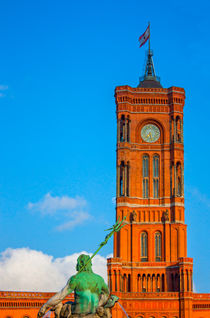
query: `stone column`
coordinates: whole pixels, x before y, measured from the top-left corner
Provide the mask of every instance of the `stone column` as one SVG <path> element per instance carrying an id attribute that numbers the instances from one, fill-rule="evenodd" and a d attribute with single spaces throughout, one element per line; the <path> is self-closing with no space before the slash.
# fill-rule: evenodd
<path id="1" fill-rule="evenodd" d="M 149 276 L 147 276 L 147 292 L 151 292 L 151 277 Z"/>
<path id="2" fill-rule="evenodd" d="M 165 287 L 164 292 L 168 292 L 167 279 L 167 273 L 165 273 L 164 276 L 164 289 Z M 175 277 L 174 278 L 175 280 Z"/>

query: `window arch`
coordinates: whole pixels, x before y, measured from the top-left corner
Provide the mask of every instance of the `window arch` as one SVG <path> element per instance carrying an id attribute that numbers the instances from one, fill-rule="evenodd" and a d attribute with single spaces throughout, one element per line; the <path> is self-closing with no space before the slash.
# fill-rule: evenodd
<path id="1" fill-rule="evenodd" d="M 158 155 L 154 155 L 153 158 L 153 196 L 154 198 L 158 198 L 159 196 L 159 157 Z"/>
<path id="2" fill-rule="evenodd" d="M 161 261 L 162 253 L 162 239 L 161 234 L 160 232 L 156 232 L 155 235 L 155 260 L 157 261 Z"/>
<path id="3" fill-rule="evenodd" d="M 142 232 L 141 235 L 141 261 L 147 261 L 148 259 L 148 236 L 146 232 Z"/>
<path id="4" fill-rule="evenodd" d="M 149 157 L 148 155 L 144 155 L 143 158 L 142 164 L 143 174 L 143 198 L 148 198 L 149 196 Z"/>

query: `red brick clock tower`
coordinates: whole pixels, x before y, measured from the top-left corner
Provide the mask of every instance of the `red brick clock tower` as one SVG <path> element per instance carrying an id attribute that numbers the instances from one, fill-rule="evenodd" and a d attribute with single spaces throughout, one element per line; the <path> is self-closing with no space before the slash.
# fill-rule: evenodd
<path id="1" fill-rule="evenodd" d="M 184 212 L 184 155 L 183 132 L 183 111 L 185 100 L 185 92 L 183 88 L 175 87 L 163 88 L 155 73 L 151 50 L 149 50 L 144 77 L 140 81 L 138 87 L 122 86 L 116 87 L 115 94 L 117 118 L 117 170 L 116 217 L 121 219 L 126 216 L 126 226 L 114 237 L 114 249 L 113 258 L 108 259 L 108 275 L 110 288 L 113 293 L 119 296 L 121 303 L 131 318 L 135 317 L 148 318 L 170 317 L 175 318 L 193 317 L 193 288 L 192 284 L 193 266 L 193 259 L 187 257 L 187 231 Z M 113 311 L 113 317 L 124 317 L 123 311 L 117 305 Z"/>

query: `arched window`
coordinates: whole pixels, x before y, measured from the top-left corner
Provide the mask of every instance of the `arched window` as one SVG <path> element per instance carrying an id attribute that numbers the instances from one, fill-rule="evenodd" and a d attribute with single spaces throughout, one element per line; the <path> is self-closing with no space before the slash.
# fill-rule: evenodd
<path id="1" fill-rule="evenodd" d="M 142 292 L 146 292 L 146 276 L 147 275 L 143 274 L 142 279 Z"/>
<path id="2" fill-rule="evenodd" d="M 178 197 L 182 196 L 183 191 L 182 184 L 183 174 L 183 170 L 180 162 L 177 162 L 176 167 L 176 194 Z"/>
<path id="3" fill-rule="evenodd" d="M 119 290 L 116 288 L 118 287 L 117 284 L 117 274 L 115 269 L 114 271 L 114 275 L 115 287 L 115 291 Z"/>
<path id="4" fill-rule="evenodd" d="M 127 292 L 127 278 L 126 274 L 124 274 L 123 279 L 123 291 L 126 292 Z"/>
<path id="5" fill-rule="evenodd" d="M 128 274 L 128 282 L 127 291 L 130 292 L 131 292 L 131 276 L 132 275 Z"/>
<path id="6" fill-rule="evenodd" d="M 148 198 L 149 196 L 149 157 L 148 155 L 144 155 L 143 158 L 143 198 Z"/>
<path id="7" fill-rule="evenodd" d="M 155 257 L 156 261 L 161 261 L 162 252 L 161 245 L 162 245 L 161 234 L 160 232 L 156 232 L 155 235 Z"/>
<path id="8" fill-rule="evenodd" d="M 158 198 L 159 196 L 159 156 L 157 155 L 156 154 L 153 158 L 153 196 L 154 198 Z"/>
<path id="9" fill-rule="evenodd" d="M 120 142 L 124 142 L 125 140 L 125 117 L 123 114 L 120 121 Z"/>
<path id="10" fill-rule="evenodd" d="M 120 167 L 120 196 L 124 196 L 124 174 L 125 166 L 123 161 L 122 160 Z"/>
<path id="11" fill-rule="evenodd" d="M 126 196 L 129 196 L 130 188 L 129 187 L 130 173 L 130 164 L 131 163 L 127 162 L 126 169 Z"/>
<path id="12" fill-rule="evenodd" d="M 137 292 L 141 292 L 141 276 L 139 273 L 137 276 Z"/>
<path id="13" fill-rule="evenodd" d="M 119 193 L 119 196 L 129 196 L 129 189 L 130 169 L 130 165 L 128 161 L 126 165 L 124 161 L 122 161 L 119 166 L 117 171 L 118 179 L 117 193 Z"/>
<path id="14" fill-rule="evenodd" d="M 177 191 L 177 196 L 181 196 L 181 179 L 182 178 L 178 177 Z"/>
<path id="15" fill-rule="evenodd" d="M 176 119 L 176 140 L 177 142 L 181 142 L 181 133 L 182 135 L 181 126 L 181 120 L 179 116 L 177 116 Z"/>
<path id="16" fill-rule="evenodd" d="M 127 137 L 126 135 L 127 139 L 127 142 L 130 142 L 130 124 L 131 120 L 130 122 L 130 117 L 128 116 L 126 124 L 127 124 Z"/>
<path id="17" fill-rule="evenodd" d="M 142 232 L 141 235 L 141 261 L 147 261 L 148 259 L 148 236 L 146 232 Z"/>

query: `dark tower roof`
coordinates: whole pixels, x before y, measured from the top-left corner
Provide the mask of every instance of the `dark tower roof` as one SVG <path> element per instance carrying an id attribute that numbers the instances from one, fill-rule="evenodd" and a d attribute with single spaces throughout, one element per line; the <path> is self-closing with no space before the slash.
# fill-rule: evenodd
<path id="1" fill-rule="evenodd" d="M 160 78 L 156 76 L 155 71 L 153 60 L 152 55 L 153 57 L 153 53 L 152 50 L 149 49 L 147 55 L 147 60 L 145 69 L 145 73 L 144 75 L 140 80 L 138 87 L 153 88 L 162 88 L 162 86 L 160 83 Z"/>

